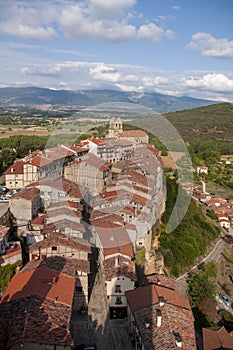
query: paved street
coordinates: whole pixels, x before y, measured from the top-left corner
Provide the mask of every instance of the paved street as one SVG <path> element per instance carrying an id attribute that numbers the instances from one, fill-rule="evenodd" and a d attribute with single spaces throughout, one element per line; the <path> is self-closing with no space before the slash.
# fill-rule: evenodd
<path id="1" fill-rule="evenodd" d="M 72 327 L 71 325 L 73 331 L 75 344 L 78 345 L 86 343 L 96 343 L 98 350 L 129 350 L 134 349 L 127 331 L 125 320 L 110 320 L 109 315 L 109 311 L 107 299 L 105 291 L 103 276 L 100 270 L 96 275 L 96 277 L 88 307 L 88 314 L 84 315 L 77 314 L 73 316 Z"/>

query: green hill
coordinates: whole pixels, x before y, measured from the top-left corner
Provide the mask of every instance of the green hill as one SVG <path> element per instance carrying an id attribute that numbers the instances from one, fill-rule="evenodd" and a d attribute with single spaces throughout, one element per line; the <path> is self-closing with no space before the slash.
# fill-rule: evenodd
<path id="1" fill-rule="evenodd" d="M 216 140 L 233 141 L 233 105 L 229 103 L 221 103 L 187 110 L 179 111 L 171 113 L 163 114 L 173 125 L 178 131 L 182 137 L 186 141 L 205 141 Z"/>

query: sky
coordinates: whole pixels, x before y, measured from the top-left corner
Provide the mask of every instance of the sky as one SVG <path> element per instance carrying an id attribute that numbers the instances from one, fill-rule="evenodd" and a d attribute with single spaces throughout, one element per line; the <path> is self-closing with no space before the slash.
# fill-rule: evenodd
<path id="1" fill-rule="evenodd" d="M 80 90 L 85 89 L 112 89 L 125 91 L 154 92 L 176 96 L 188 96 L 220 101 L 233 102 L 233 0 L 45 0 L 0 0 L 0 87 L 14 87 L 35 86 L 56 89 Z"/>

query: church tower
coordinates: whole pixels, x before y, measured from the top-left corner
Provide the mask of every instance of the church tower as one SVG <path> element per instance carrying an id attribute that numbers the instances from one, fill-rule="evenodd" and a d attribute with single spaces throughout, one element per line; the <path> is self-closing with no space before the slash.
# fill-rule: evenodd
<path id="1" fill-rule="evenodd" d="M 116 118 L 112 117 L 109 123 L 109 128 L 108 137 L 112 138 L 116 137 L 121 133 L 123 132 L 123 123 L 121 118 L 120 117 Z"/>

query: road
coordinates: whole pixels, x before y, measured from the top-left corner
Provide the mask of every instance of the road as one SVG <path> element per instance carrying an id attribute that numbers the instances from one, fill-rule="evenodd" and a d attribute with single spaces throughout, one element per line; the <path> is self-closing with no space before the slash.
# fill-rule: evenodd
<path id="1" fill-rule="evenodd" d="M 224 239 L 220 238 L 216 243 L 214 247 L 209 254 L 202 259 L 201 262 L 208 262 L 213 260 L 217 262 L 218 262 L 220 258 L 224 248 L 227 243 L 222 240 Z M 177 278 L 177 281 L 179 281 L 183 279 L 187 279 L 187 272 L 181 276 Z M 196 264 L 188 271 L 191 272 L 197 268 L 200 263 L 200 262 Z"/>
<path id="2" fill-rule="evenodd" d="M 223 250 L 227 243 L 222 240 L 224 239 L 220 238 L 216 243 L 212 250 L 199 262 L 193 266 L 190 270 L 179 277 L 177 279 L 178 285 L 178 289 L 180 293 L 183 297 L 186 297 L 187 295 L 188 285 L 187 281 L 188 277 L 188 274 L 196 269 L 197 269 L 198 265 L 203 262 L 208 262 L 214 260 L 212 261 L 218 262 L 221 256 L 221 254 L 223 251 Z"/>

